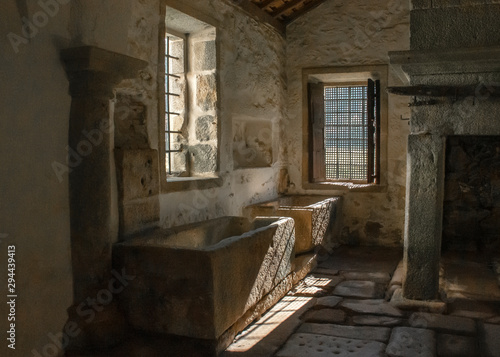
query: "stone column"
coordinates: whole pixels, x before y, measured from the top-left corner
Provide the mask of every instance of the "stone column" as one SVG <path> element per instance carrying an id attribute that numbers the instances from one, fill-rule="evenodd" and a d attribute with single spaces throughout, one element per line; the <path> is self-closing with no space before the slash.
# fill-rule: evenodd
<path id="1" fill-rule="evenodd" d="M 403 286 L 403 296 L 408 299 L 421 300 L 431 300 L 437 298 L 439 289 L 439 268 L 441 252 L 442 220 L 444 185 L 444 170 L 445 140 L 442 136 L 427 134 L 410 134 L 408 141 L 408 162 L 406 202 L 404 264 L 406 276 Z"/>
<path id="2" fill-rule="evenodd" d="M 81 332 L 73 336 L 72 348 L 99 348 L 113 342 L 113 338 L 109 338 L 109 334 L 117 334 L 120 317 L 115 303 L 116 299 L 109 287 L 113 277 L 111 269 L 111 245 L 117 240 L 118 222 L 112 203 L 114 198 L 112 190 L 114 178 L 112 164 L 113 122 L 111 116 L 112 108 L 110 100 L 114 97 L 113 88 L 123 79 L 136 77 L 138 71 L 148 65 L 144 61 L 90 46 L 62 50 L 61 55 L 70 83 L 70 93 L 72 98 L 69 128 L 69 149 L 71 171 L 69 175 L 70 218 L 73 279 L 74 305 L 68 309 L 69 319 L 67 326 L 76 324 Z"/>

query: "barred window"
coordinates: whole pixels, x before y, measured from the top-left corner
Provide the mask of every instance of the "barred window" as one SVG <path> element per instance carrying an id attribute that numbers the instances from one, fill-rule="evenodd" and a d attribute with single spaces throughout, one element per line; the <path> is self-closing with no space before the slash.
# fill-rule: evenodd
<path id="1" fill-rule="evenodd" d="M 323 83 L 309 84 L 310 148 L 310 176 L 312 182 L 333 181 L 365 183 L 378 183 L 379 171 L 379 105 L 379 82 L 371 79 L 364 83 L 345 83 L 328 85 Z"/>
<path id="2" fill-rule="evenodd" d="M 172 175 L 179 174 L 185 170 L 184 160 L 180 160 L 175 156 L 182 153 L 182 147 L 185 140 L 181 132 L 181 128 L 184 121 L 185 111 L 185 46 L 185 39 L 171 34 L 167 33 L 165 37 L 165 130 L 165 162 L 167 175 Z"/>
<path id="3" fill-rule="evenodd" d="M 218 96 L 217 87 L 218 77 L 217 64 L 216 27 L 169 6 L 165 6 L 165 20 L 159 30 L 160 39 L 158 93 L 160 99 L 158 108 L 159 118 L 159 149 L 164 151 L 164 169 L 161 173 L 165 189 L 175 189 L 190 188 L 196 185 L 181 183 L 183 182 L 217 178 L 219 134 L 218 111 Z"/>

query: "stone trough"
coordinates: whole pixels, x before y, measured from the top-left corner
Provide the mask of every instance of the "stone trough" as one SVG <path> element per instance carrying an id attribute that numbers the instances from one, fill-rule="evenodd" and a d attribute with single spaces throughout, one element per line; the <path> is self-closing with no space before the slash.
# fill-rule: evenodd
<path id="1" fill-rule="evenodd" d="M 138 235 L 125 242 L 115 244 L 113 248 L 113 266 L 118 270 L 125 269 L 126 274 L 136 276 L 118 298 L 129 323 L 134 329 L 151 333 L 182 336 L 207 341 L 217 352 L 226 347 L 231 341 L 224 332 L 231 328 L 245 313 L 256 306 L 259 301 L 290 275 L 294 253 L 294 221 L 289 218 L 259 218 L 252 221 L 242 217 L 224 217 L 169 229 L 158 229 Z"/>
<path id="2" fill-rule="evenodd" d="M 253 218 L 259 216 L 282 216 L 294 218 L 296 231 L 295 250 L 297 254 L 309 252 L 318 246 L 322 246 L 331 252 L 334 245 L 335 238 L 339 235 L 341 215 L 342 197 L 307 196 L 305 195 L 292 195 L 288 196 L 282 196 L 275 200 L 252 205 L 245 208 L 246 215 Z"/>

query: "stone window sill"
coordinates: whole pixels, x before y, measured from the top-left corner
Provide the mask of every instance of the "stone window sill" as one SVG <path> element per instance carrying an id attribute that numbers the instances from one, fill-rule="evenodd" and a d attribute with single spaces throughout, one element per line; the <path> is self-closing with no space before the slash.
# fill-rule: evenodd
<path id="1" fill-rule="evenodd" d="M 323 182 L 319 182 L 311 183 L 308 182 L 303 184 L 303 189 L 320 190 L 336 190 L 356 192 L 382 192 L 386 191 L 386 186 L 378 184 L 359 184 L 347 182 L 332 182 L 327 181 Z"/>
<path id="2" fill-rule="evenodd" d="M 222 178 L 218 177 L 174 177 L 172 178 L 167 178 L 167 181 L 163 182 L 163 187 L 162 193 L 166 193 L 182 191 L 197 190 L 208 189 L 222 186 Z"/>

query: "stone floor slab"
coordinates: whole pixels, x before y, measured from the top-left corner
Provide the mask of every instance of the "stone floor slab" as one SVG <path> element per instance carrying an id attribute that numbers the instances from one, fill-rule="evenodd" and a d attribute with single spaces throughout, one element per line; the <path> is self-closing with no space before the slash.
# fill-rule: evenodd
<path id="1" fill-rule="evenodd" d="M 365 272 L 347 271 L 343 271 L 339 274 L 343 275 L 346 280 L 363 280 L 372 281 L 378 283 L 384 283 L 384 284 L 390 281 L 391 277 L 388 272 Z"/>
<path id="2" fill-rule="evenodd" d="M 346 314 L 344 311 L 336 309 L 331 309 L 325 308 L 327 309 L 312 310 L 308 311 L 303 317 L 303 320 L 307 322 L 330 323 L 337 324 L 335 323 L 340 323 L 344 322 L 346 318 Z"/>
<path id="3" fill-rule="evenodd" d="M 332 336 L 355 339 L 379 341 L 380 342 L 385 342 L 389 339 L 390 333 L 390 328 L 383 327 L 361 326 L 349 326 L 330 324 L 304 323 L 298 330 L 298 332 Z"/>
<path id="4" fill-rule="evenodd" d="M 441 260 L 443 264 L 445 273 L 443 280 L 445 293 L 449 299 L 462 298 L 466 298 L 475 299 L 481 301 L 496 301 L 500 300 L 500 288 L 495 274 L 484 261 L 472 261 L 461 259 L 460 255 L 456 252 L 448 252 L 442 256 Z"/>
<path id="5" fill-rule="evenodd" d="M 493 304 L 485 302 L 480 302 L 468 299 L 464 299 L 462 300 L 457 300 L 452 303 L 448 305 L 449 314 L 453 316 L 465 317 L 469 318 L 486 320 L 491 318 L 495 316 L 497 312 L 497 307 Z"/>
<path id="6" fill-rule="evenodd" d="M 318 298 L 316 301 L 316 306 L 319 307 L 328 307 L 332 308 L 337 306 L 343 299 L 342 297 L 332 296 L 326 296 L 324 297 Z"/>
<path id="7" fill-rule="evenodd" d="M 397 327 L 392 330 L 391 338 L 387 347 L 386 352 L 389 357 L 434 357 L 436 354 L 436 344 L 434 331 L 407 327 Z"/>
<path id="8" fill-rule="evenodd" d="M 475 344 L 474 338 L 470 337 L 456 335 L 446 334 L 439 334 L 437 340 L 437 350 L 438 356 L 449 357 L 469 357 L 478 355 Z"/>
<path id="9" fill-rule="evenodd" d="M 321 268 L 335 269 L 341 271 L 357 271 L 374 272 L 372 271 L 384 272 L 392 274 L 402 257 L 402 249 L 398 248 L 376 247 L 356 247 L 342 246 L 334 250 L 330 259 L 322 262 L 318 265 Z"/>
<path id="10" fill-rule="evenodd" d="M 483 355 L 486 357 L 500 357 L 500 326 L 491 324 L 484 324 L 482 328 L 482 340 L 480 343 L 483 349 Z"/>
<path id="11" fill-rule="evenodd" d="M 352 317 L 352 322 L 356 325 L 379 326 L 390 327 L 402 324 L 402 319 L 397 317 L 382 316 L 372 315 L 360 315 Z"/>
<path id="12" fill-rule="evenodd" d="M 412 327 L 431 329 L 435 330 L 439 332 L 457 334 L 462 334 L 473 335 L 476 331 L 476 324 L 474 320 L 468 318 L 430 313 L 422 313 L 414 313 L 409 317 L 409 322 Z"/>
<path id="13" fill-rule="evenodd" d="M 380 342 L 364 340 L 347 339 L 345 338 L 303 333 L 297 333 L 291 336 L 291 337 L 280 351 L 275 355 L 278 357 L 328 357 L 334 356 L 343 357 L 380 357 L 384 356 L 384 352 L 386 345 Z"/>
<path id="14" fill-rule="evenodd" d="M 371 281 L 352 280 L 339 283 L 336 287 L 333 293 L 335 295 L 347 297 L 353 297 L 373 299 L 380 299 L 384 297 L 384 292 L 381 286 Z"/>
<path id="15" fill-rule="evenodd" d="M 336 276 L 339 274 L 339 270 L 335 269 L 325 268 L 318 267 L 312 272 L 315 274 L 320 274 Z"/>
<path id="16" fill-rule="evenodd" d="M 341 306 L 349 310 L 362 314 L 383 315 L 395 317 L 402 317 L 403 313 L 398 309 L 390 304 L 381 299 L 373 300 L 363 300 L 345 299 L 341 304 Z"/>
<path id="17" fill-rule="evenodd" d="M 258 320 L 244 330 L 241 334 L 236 337 L 234 342 L 223 352 L 222 357 L 229 357 L 233 356 L 244 357 L 270 357 L 278 350 L 301 323 L 300 316 L 302 314 L 314 305 L 314 299 L 307 297 L 286 296 Z"/>
<path id="18" fill-rule="evenodd" d="M 319 287 L 313 286 L 301 285 L 296 288 L 292 291 L 290 293 L 291 295 L 298 296 L 308 297 L 323 296 L 328 292 L 327 290 Z"/>

